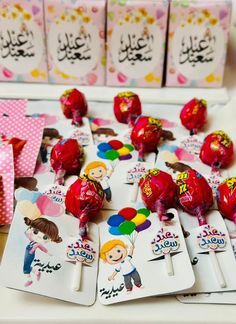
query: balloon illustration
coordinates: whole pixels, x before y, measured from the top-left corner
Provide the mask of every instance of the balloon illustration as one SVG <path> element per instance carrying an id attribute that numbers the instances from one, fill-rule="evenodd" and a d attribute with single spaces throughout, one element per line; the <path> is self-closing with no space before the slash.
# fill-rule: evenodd
<path id="1" fill-rule="evenodd" d="M 134 244 L 138 234 L 139 233 L 145 230 L 151 226 L 151 222 L 148 218 L 150 214 L 149 210 L 145 208 L 141 208 L 137 210 L 133 208 L 129 207 L 128 207 L 121 209 L 118 213 L 113 215 L 107 220 L 107 224 L 110 226 L 109 229 L 109 233 L 116 236 L 121 235 L 127 235 L 131 243 Z"/>
<path id="2" fill-rule="evenodd" d="M 113 161 L 117 159 L 122 160 L 128 160 L 132 158 L 131 152 L 134 151 L 134 147 L 132 145 L 128 144 L 123 144 L 121 141 L 117 140 L 111 140 L 108 142 L 104 142 L 99 144 L 97 148 L 98 148 L 98 152 L 97 153 L 98 157 L 112 161 Z"/>

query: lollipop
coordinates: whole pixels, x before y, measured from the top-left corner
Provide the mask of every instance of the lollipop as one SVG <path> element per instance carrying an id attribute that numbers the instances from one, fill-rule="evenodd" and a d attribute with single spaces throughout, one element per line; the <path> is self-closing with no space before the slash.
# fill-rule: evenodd
<path id="1" fill-rule="evenodd" d="M 71 119 L 72 117 L 72 125 L 80 126 L 83 124 L 82 119 L 82 117 L 86 115 L 88 110 L 87 102 L 85 98 L 84 94 L 76 89 L 69 89 L 71 90 L 66 90 L 62 95 L 59 100 L 60 100 L 62 111 L 66 118 Z"/>
<path id="2" fill-rule="evenodd" d="M 133 129 L 131 133 L 131 139 L 132 143 L 139 152 L 139 159 L 140 161 L 144 161 L 144 154 L 148 152 L 157 152 L 157 145 L 159 142 L 162 135 L 162 125 L 161 120 L 150 117 L 144 116 L 140 116 L 136 121 L 134 125 Z"/>
<path id="3" fill-rule="evenodd" d="M 205 100 L 201 99 L 194 98 L 185 104 L 181 111 L 180 116 L 181 122 L 183 126 L 190 130 L 190 135 L 197 134 L 198 130 L 202 128 L 203 127 L 207 120 L 207 104 Z"/>
<path id="4" fill-rule="evenodd" d="M 62 185 L 64 184 L 64 177 L 67 173 L 67 175 L 75 175 L 79 174 L 82 164 L 84 156 L 83 149 L 79 143 L 74 139 L 63 139 L 58 142 L 53 148 L 51 152 L 51 157 L 50 157 L 52 169 L 53 169 L 56 175 L 55 181 Z"/>
<path id="5" fill-rule="evenodd" d="M 224 182 L 219 185 L 217 189 L 217 196 L 216 194 L 218 208 L 221 214 L 226 218 L 232 221 L 236 224 L 236 177 L 230 177 L 232 178 L 227 178 Z"/>
<path id="6" fill-rule="evenodd" d="M 123 92 L 116 94 L 118 95 L 114 97 L 114 108 L 113 106 L 115 116 L 117 120 L 121 123 L 128 124 L 132 126 L 137 117 L 142 114 L 142 109 L 140 100 L 137 94 L 133 93 L 134 92 L 126 91 L 128 92 Z"/>
<path id="7" fill-rule="evenodd" d="M 225 132 L 221 130 L 217 130 L 206 137 L 200 151 L 200 158 L 202 161 L 204 163 L 211 166 L 213 171 L 215 171 L 219 169 L 220 168 L 224 168 L 226 167 L 232 162 L 234 151 L 233 143 L 229 137 Z"/>
<path id="8" fill-rule="evenodd" d="M 168 173 L 161 171 L 157 169 L 150 169 L 141 179 L 139 183 L 141 191 L 141 196 L 143 201 L 147 208 L 153 212 L 157 212 L 159 218 L 161 222 L 169 221 L 173 216 L 171 214 L 166 213 L 166 210 L 171 207 L 175 204 L 176 186 L 172 178 Z M 165 260 L 166 264 L 167 272 L 170 276 L 174 274 L 173 266 L 170 253 L 165 254 Z"/>
<path id="9" fill-rule="evenodd" d="M 213 204 L 213 195 L 212 190 L 207 181 L 203 176 L 193 169 L 189 169 L 184 172 L 180 173 L 177 178 L 177 196 L 180 204 L 186 212 L 198 218 L 199 226 L 207 225 L 205 215 L 209 209 Z M 218 281 L 221 287 L 226 287 L 226 283 L 216 255 L 214 250 L 209 252 L 209 253 L 212 264 Z"/>

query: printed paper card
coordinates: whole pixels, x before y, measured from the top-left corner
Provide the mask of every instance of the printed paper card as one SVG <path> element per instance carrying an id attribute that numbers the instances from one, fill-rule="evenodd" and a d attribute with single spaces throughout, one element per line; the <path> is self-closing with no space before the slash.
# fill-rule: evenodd
<path id="1" fill-rule="evenodd" d="M 13 207 L 14 185 L 14 171 L 13 154 L 12 145 L 5 145 L 0 147 L 0 225 L 6 225 L 11 223 L 13 216 Z"/>
<path id="2" fill-rule="evenodd" d="M 236 264 L 233 250 L 232 249 L 228 232 L 224 222 L 218 211 L 210 211 L 207 215 L 206 219 L 208 224 L 198 228 L 198 219 L 183 212 L 180 213 L 180 217 L 184 233 L 185 233 L 186 241 L 194 272 L 196 279 L 195 285 L 186 291 L 186 293 L 205 293 L 235 290 L 236 285 L 235 270 Z"/>
<path id="3" fill-rule="evenodd" d="M 27 115 L 26 114 L 27 102 L 28 101 L 23 99 L 21 100 L 0 100 L 0 115 L 3 116 L 14 117 L 19 116 L 19 117 Z"/>
<path id="4" fill-rule="evenodd" d="M 2 81 L 31 82 L 47 82 L 47 68 L 44 27 L 43 4 L 41 0 L 28 1 L 24 0 L 19 1 L 15 0 L 5 0 L 1 2 L 0 10 L 1 14 L 0 25 L 0 66 L 1 74 L 0 78 Z"/>
<path id="5" fill-rule="evenodd" d="M 160 224 L 157 218 L 156 214 L 152 214 L 140 204 L 140 208 L 125 207 L 111 215 L 106 222 L 99 224 L 100 234 L 100 257 L 98 283 L 98 297 L 102 304 L 110 304 L 155 295 L 160 295 L 174 292 L 185 289 L 184 287 L 191 287 L 194 283 L 194 277 L 192 269 L 178 217 L 177 211 L 173 209 L 167 210 L 174 215 L 170 224 Z M 172 264 L 173 272 L 168 274 L 169 261 Z"/>
<path id="6" fill-rule="evenodd" d="M 4 117 L 0 117 L 0 132 L 2 136 L 4 136 L 7 141 L 14 144 L 16 140 L 24 141 L 24 144 L 20 150 L 14 151 L 15 176 L 32 176 L 34 173 L 35 166 L 41 143 L 43 133 L 44 123 L 44 118 L 34 118 L 28 117 L 22 118 Z"/>
<path id="7" fill-rule="evenodd" d="M 63 205 L 52 200 L 46 195 L 39 192 L 28 192 L 28 200 L 19 200 L 15 211 L 13 224 L 12 224 L 2 261 L 1 268 L 1 283 L 5 286 L 12 288 L 85 305 L 90 305 L 94 303 L 96 295 L 97 265 L 98 261 L 99 249 L 98 227 L 94 223 L 89 223 L 89 235 L 91 242 L 82 241 L 78 234 L 78 220 L 72 216 L 65 214 Z M 81 283 L 75 290 L 74 282 Z M 76 269 L 80 267 L 80 274 Z M 24 195 L 21 191 L 20 196 Z M 85 265 L 85 258 L 87 261 Z"/>

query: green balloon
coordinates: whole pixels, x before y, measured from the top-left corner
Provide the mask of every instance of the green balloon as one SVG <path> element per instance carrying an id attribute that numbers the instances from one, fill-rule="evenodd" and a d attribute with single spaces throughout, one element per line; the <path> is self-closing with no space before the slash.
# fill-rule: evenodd
<path id="1" fill-rule="evenodd" d="M 130 152 L 134 151 L 134 146 L 130 144 L 125 144 L 124 147 L 127 148 Z"/>
<path id="2" fill-rule="evenodd" d="M 130 221 L 124 221 L 123 223 L 119 225 L 119 230 L 122 234 L 126 235 L 130 235 L 135 229 L 136 227 L 135 223 L 134 223 Z"/>
<path id="3" fill-rule="evenodd" d="M 138 214 L 142 214 L 146 216 L 147 218 L 150 214 L 150 211 L 149 210 L 145 208 L 142 208 L 138 210 L 137 211 Z"/>
<path id="4" fill-rule="evenodd" d="M 112 160 L 113 161 L 119 157 L 119 153 L 115 150 L 111 149 L 113 150 L 110 150 L 105 153 L 105 157 L 109 160 Z"/>

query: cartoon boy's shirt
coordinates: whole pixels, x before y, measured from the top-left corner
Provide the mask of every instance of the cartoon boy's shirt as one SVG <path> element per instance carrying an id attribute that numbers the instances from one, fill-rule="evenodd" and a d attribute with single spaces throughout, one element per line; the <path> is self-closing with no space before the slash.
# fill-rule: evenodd
<path id="1" fill-rule="evenodd" d="M 121 272 L 123 276 L 127 275 L 131 273 L 136 269 L 134 265 L 131 262 L 132 256 L 128 255 L 119 265 L 119 267 L 115 268 L 116 273 L 117 272 Z"/>
<path id="2" fill-rule="evenodd" d="M 105 176 L 102 180 L 99 180 L 100 183 L 104 191 L 105 190 L 107 189 L 110 188 L 109 183 L 108 184 L 109 177 Z"/>

